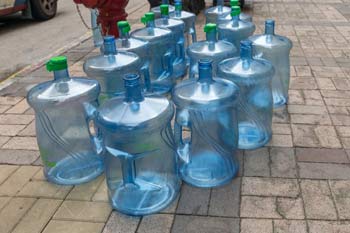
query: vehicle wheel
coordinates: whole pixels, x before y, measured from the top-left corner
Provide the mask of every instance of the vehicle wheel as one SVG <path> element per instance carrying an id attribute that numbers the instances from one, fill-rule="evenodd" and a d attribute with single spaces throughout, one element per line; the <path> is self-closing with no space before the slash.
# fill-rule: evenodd
<path id="1" fill-rule="evenodd" d="M 32 17 L 37 20 L 47 20 L 52 18 L 56 15 L 57 9 L 57 0 L 30 0 L 31 5 L 31 9 Z"/>

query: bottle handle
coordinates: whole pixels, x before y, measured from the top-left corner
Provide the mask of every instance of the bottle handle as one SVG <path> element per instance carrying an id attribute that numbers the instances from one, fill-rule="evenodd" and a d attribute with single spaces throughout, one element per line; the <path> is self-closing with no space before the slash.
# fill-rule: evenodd
<path id="1" fill-rule="evenodd" d="M 95 151 L 98 155 L 102 155 L 104 150 L 103 142 L 101 133 L 100 132 L 95 126 L 96 124 L 96 120 L 98 112 L 96 106 L 90 103 L 84 103 L 84 107 L 86 116 L 86 121 L 91 142 L 93 146 Z M 95 129 L 96 132 L 94 133 L 91 132 L 90 127 L 90 123 L 93 122 Z"/>
<path id="2" fill-rule="evenodd" d="M 165 64 L 165 67 L 163 67 L 166 72 L 170 74 L 172 74 L 173 70 L 171 58 L 171 52 L 166 52 L 168 53 L 164 54 L 163 60 L 164 58 L 163 64 Z"/>
<path id="3" fill-rule="evenodd" d="M 152 88 L 152 85 L 150 77 L 149 64 L 147 63 L 141 68 L 141 72 L 143 76 L 144 80 L 145 88 L 147 92 L 151 92 Z"/>
<path id="4" fill-rule="evenodd" d="M 195 26 L 194 24 L 192 28 L 191 27 L 189 33 L 192 37 L 192 43 L 193 43 L 197 42 L 197 38 Z"/>
<path id="5" fill-rule="evenodd" d="M 176 45 L 176 49 L 177 57 L 178 57 L 182 60 L 186 59 L 185 58 L 185 51 L 184 53 L 185 49 L 184 40 L 180 40 L 182 41 L 178 41 Z"/>
<path id="6" fill-rule="evenodd" d="M 190 152 L 189 154 L 190 148 L 190 142 L 184 142 L 182 134 L 183 134 L 183 126 L 175 121 L 174 127 L 174 131 L 175 139 L 177 146 L 177 155 L 182 162 L 187 164 L 190 163 Z"/>

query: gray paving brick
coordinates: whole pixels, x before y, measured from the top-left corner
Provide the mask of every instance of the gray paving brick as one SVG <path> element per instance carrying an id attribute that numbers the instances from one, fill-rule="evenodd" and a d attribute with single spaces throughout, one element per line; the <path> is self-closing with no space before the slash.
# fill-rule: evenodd
<path id="1" fill-rule="evenodd" d="M 31 164 L 39 158 L 39 153 L 38 151 L 20 150 L 12 150 L 2 149 L 0 155 L 0 163 L 5 164 L 25 165 L 29 165 Z"/>
<path id="2" fill-rule="evenodd" d="M 244 156 L 244 175 L 247 176 L 258 176 L 269 177 L 270 175 L 269 161 L 270 161 L 269 157 L 269 153 L 267 148 L 256 149 L 258 150 L 249 151 L 245 151 Z"/>
<path id="3" fill-rule="evenodd" d="M 137 231 L 139 233 L 165 233 L 170 232 L 172 225 L 174 217 L 174 215 L 166 214 L 153 214 L 155 215 L 151 215 L 143 217 L 140 225 Z"/>
<path id="4" fill-rule="evenodd" d="M 103 233 L 134 233 L 139 225 L 140 217 L 134 217 L 121 214 L 117 212 L 113 211 L 108 220 L 103 230 Z"/>
<path id="5" fill-rule="evenodd" d="M 298 161 L 303 162 L 313 162 L 334 163 L 348 163 L 350 162 L 345 151 L 341 149 L 336 149 L 316 148 L 296 148 L 296 157 Z"/>
<path id="6" fill-rule="evenodd" d="M 65 232 L 76 233 L 97 233 L 101 232 L 105 224 L 101 223 L 86 222 L 72 221 L 63 221 L 51 220 L 44 230 L 43 233 L 61 233 Z"/>
<path id="7" fill-rule="evenodd" d="M 203 189 L 197 188 L 184 184 L 181 190 L 181 194 L 178 206 L 176 213 L 182 214 L 203 215 L 207 215 L 209 202 L 210 193 L 210 189 Z"/>
<path id="8" fill-rule="evenodd" d="M 0 117 L 0 124 L 4 125 L 9 124 L 7 125 L 18 124 L 28 124 L 35 119 L 33 115 L 28 115 L 10 114 L 1 114 Z"/>
<path id="9" fill-rule="evenodd" d="M 241 217 L 248 218 L 268 218 L 279 219 L 283 217 L 277 212 L 276 199 L 275 197 L 267 197 L 247 196 L 242 196 L 241 201 L 241 206 L 240 213 Z"/>
<path id="10" fill-rule="evenodd" d="M 16 136 L 19 132 L 25 128 L 25 125 L 1 125 L 0 128 L 0 135 L 3 136 Z"/>
<path id="11" fill-rule="evenodd" d="M 241 222 L 241 233 L 273 233 L 273 224 L 272 220 L 268 219 L 242 219 Z"/>
<path id="12" fill-rule="evenodd" d="M 318 163 L 309 163 L 299 162 L 298 164 L 299 170 L 299 174 L 301 178 L 318 179 L 350 179 L 350 166 L 347 164 L 340 164 Z"/>
<path id="13" fill-rule="evenodd" d="M 296 163 L 294 153 L 294 149 L 292 148 L 271 148 L 270 152 L 271 164 L 271 174 L 274 178 L 275 177 L 294 178 L 297 177 Z"/>
<path id="14" fill-rule="evenodd" d="M 274 233 L 308 233 L 306 221 L 298 221 L 280 220 L 274 220 Z"/>
<path id="15" fill-rule="evenodd" d="M 310 221 L 308 222 L 309 226 L 309 232 L 312 233 L 345 233 L 350 232 L 350 222 L 346 222 L 326 221 Z"/>
<path id="16" fill-rule="evenodd" d="M 345 180 L 341 181 L 329 181 L 331 190 L 334 197 L 335 204 L 338 211 L 339 217 L 342 220 L 349 220 L 350 218 L 350 181 L 348 180 Z"/>

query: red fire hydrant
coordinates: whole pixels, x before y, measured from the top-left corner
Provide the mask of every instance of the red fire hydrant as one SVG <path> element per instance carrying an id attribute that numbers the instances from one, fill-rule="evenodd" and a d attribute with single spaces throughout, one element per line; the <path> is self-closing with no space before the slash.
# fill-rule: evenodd
<path id="1" fill-rule="evenodd" d="M 119 35 L 117 25 L 118 21 L 126 20 L 127 14 L 125 10 L 129 0 L 73 0 L 77 4 L 82 4 L 88 8 L 97 9 L 99 13 L 97 21 L 101 26 L 103 35 L 113 35 L 117 38 Z"/>

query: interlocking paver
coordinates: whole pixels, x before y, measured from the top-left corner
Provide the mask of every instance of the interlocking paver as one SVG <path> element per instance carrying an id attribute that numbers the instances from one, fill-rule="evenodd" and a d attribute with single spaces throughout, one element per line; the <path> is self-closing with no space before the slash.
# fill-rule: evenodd
<path id="1" fill-rule="evenodd" d="M 28 182 L 17 195 L 19 196 L 28 197 L 39 197 L 57 199 L 64 199 L 72 188 L 71 186 L 66 186 L 58 185 L 44 181 L 38 181 L 35 180 Z"/>
<path id="2" fill-rule="evenodd" d="M 3 125 L 10 124 L 8 125 L 19 124 L 28 124 L 34 120 L 34 116 L 32 115 L 28 115 L 10 114 L 1 114 L 0 117 L 0 124 Z"/>
<path id="3" fill-rule="evenodd" d="M 270 161 L 269 157 L 269 153 L 267 148 L 256 149 L 258 150 L 249 151 L 245 151 L 244 156 L 244 175 L 247 176 L 260 176 L 269 177 L 270 175 L 269 161 Z"/>
<path id="4" fill-rule="evenodd" d="M 28 104 L 26 99 L 24 99 L 18 103 L 7 111 L 6 112 L 6 113 L 11 114 L 21 114 L 27 111 L 30 107 Z"/>
<path id="5" fill-rule="evenodd" d="M 292 137 L 291 135 L 281 134 L 273 134 L 271 140 L 268 145 L 268 146 L 283 147 L 291 147 L 293 146 L 293 142 Z"/>
<path id="6" fill-rule="evenodd" d="M 202 189 L 194 187 L 184 184 L 181 190 L 181 194 L 178 206 L 176 213 L 183 214 L 203 215 L 207 215 L 210 195 L 210 189 Z"/>
<path id="7" fill-rule="evenodd" d="M 19 132 L 25 128 L 25 125 L 1 125 L 0 128 L 0 135 L 3 136 L 16 136 Z"/>
<path id="8" fill-rule="evenodd" d="M 242 219 L 241 222 L 241 233 L 273 233 L 273 224 L 272 220 L 268 219 Z"/>
<path id="9" fill-rule="evenodd" d="M 10 165 L 0 165 L 0 184 L 1 184 L 14 172 L 18 169 L 18 166 Z"/>
<path id="10" fill-rule="evenodd" d="M 274 220 L 274 233 L 308 233 L 307 228 L 306 222 L 304 221 L 298 221 L 280 220 Z"/>
<path id="11" fill-rule="evenodd" d="M 108 220 L 104 228 L 103 233 L 135 233 L 138 226 L 140 221 L 140 217 L 136 217 L 124 215 L 115 211 L 113 211 Z"/>
<path id="12" fill-rule="evenodd" d="M 292 148 L 272 148 L 270 149 L 271 169 L 271 175 L 274 177 L 295 178 L 297 176 L 296 163 L 294 153 L 294 149 Z"/>
<path id="13" fill-rule="evenodd" d="M 10 137 L 2 136 L 0 136 L 0 147 L 10 140 Z"/>
<path id="14" fill-rule="evenodd" d="M 350 168 L 349 164 L 341 164 L 319 163 L 307 163 L 299 162 L 301 163 L 298 163 L 300 178 L 321 179 L 350 179 Z"/>
<path id="15" fill-rule="evenodd" d="M 108 202 L 108 190 L 105 178 L 101 183 L 95 194 L 93 195 L 92 200 L 95 201 Z"/>
<path id="16" fill-rule="evenodd" d="M 7 96 L 0 96 L 0 104 L 3 105 L 14 105 L 21 101 L 22 99 L 23 101 L 23 97 Z"/>
<path id="17" fill-rule="evenodd" d="M 0 103 L 0 113 L 4 113 L 6 111 L 10 108 L 11 108 L 11 105 L 1 105 Z"/>
<path id="18" fill-rule="evenodd" d="M 6 206 L 6 205 L 11 199 L 11 197 L 0 197 L 0 212 L 2 208 Z"/>
<path id="19" fill-rule="evenodd" d="M 96 179 L 88 183 L 83 184 L 75 186 L 71 191 L 67 197 L 66 199 L 71 200 L 90 201 L 92 200 L 93 195 L 94 195 L 101 184 L 103 181 L 104 183 L 104 178 L 105 177 L 101 176 Z"/>
<path id="20" fill-rule="evenodd" d="M 29 165 L 36 161 L 39 157 L 39 153 L 38 151 L 22 150 L 12 150 L 2 149 L 0 155 L 0 163 L 7 164 L 25 165 Z"/>
<path id="21" fill-rule="evenodd" d="M 7 143 L 2 146 L 2 148 L 7 149 L 11 149 L 28 150 L 38 150 L 37 139 L 34 137 L 12 137 Z"/>
<path id="22" fill-rule="evenodd" d="M 334 163 L 348 163 L 350 162 L 345 151 L 341 149 L 336 149 L 316 148 L 296 148 L 296 157 L 298 161 L 303 162 L 313 162 Z"/>
<path id="23" fill-rule="evenodd" d="M 104 224 L 102 223 L 85 222 L 71 221 L 61 221 L 51 220 L 44 230 L 43 233 L 61 233 L 65 232 L 76 233 L 99 233 L 102 231 Z"/>
<path id="24" fill-rule="evenodd" d="M 350 232 L 350 222 L 345 222 L 325 221 L 309 221 L 309 232 L 312 233 L 346 233 Z"/>
<path id="25" fill-rule="evenodd" d="M 294 198 L 290 198 L 278 197 L 276 202 L 277 208 L 278 213 L 286 219 L 304 219 L 305 217 L 302 199 L 300 197 Z"/>
<path id="26" fill-rule="evenodd" d="M 174 215 L 166 214 L 154 214 L 156 215 L 151 215 L 143 217 L 139 227 L 137 231 L 139 233 L 166 233 L 170 232 L 174 218 Z"/>
<path id="27" fill-rule="evenodd" d="M 337 209 L 338 210 L 339 218 L 343 220 L 349 220 L 350 218 L 350 181 L 348 180 L 344 180 L 342 181 L 329 181 L 331 190 L 334 197 L 334 201 Z"/>
<path id="28" fill-rule="evenodd" d="M 23 136 L 36 136 L 35 121 L 32 121 L 29 125 L 25 126 L 27 127 L 21 131 L 18 135 Z"/>
<path id="29" fill-rule="evenodd" d="M 275 197 L 266 197 L 246 196 L 242 196 L 241 200 L 241 204 L 240 213 L 241 217 L 254 218 L 274 218 L 278 219 L 283 217 L 277 212 L 276 199 Z"/>

